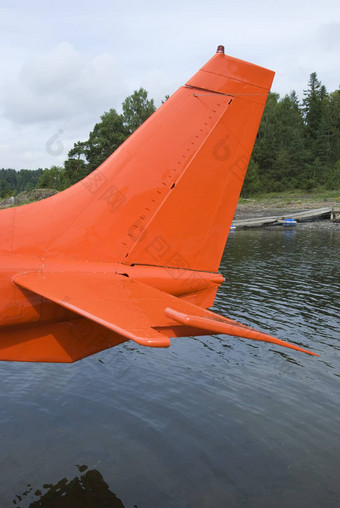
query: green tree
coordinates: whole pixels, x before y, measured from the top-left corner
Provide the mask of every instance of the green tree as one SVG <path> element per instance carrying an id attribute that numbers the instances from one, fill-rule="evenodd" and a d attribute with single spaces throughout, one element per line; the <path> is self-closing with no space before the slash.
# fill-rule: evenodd
<path id="1" fill-rule="evenodd" d="M 133 133 L 152 113 L 156 110 L 153 99 L 148 100 L 148 93 L 145 89 L 141 88 L 135 91 L 132 95 L 126 98 L 122 105 L 123 113 L 123 118 L 124 124 L 128 130 L 129 134 Z"/>
<path id="2" fill-rule="evenodd" d="M 252 156 L 252 160 L 257 166 L 258 177 L 260 184 L 261 191 L 265 192 L 273 190 L 272 186 L 276 179 L 274 167 L 275 160 L 279 149 L 279 138 L 277 134 L 279 127 L 278 107 L 279 101 L 279 94 L 273 93 L 269 93 L 262 119 L 257 136 Z"/>
<path id="3" fill-rule="evenodd" d="M 62 190 L 64 187 L 64 180 L 65 168 L 57 166 L 53 166 L 49 169 L 45 169 L 42 173 L 37 183 L 37 188 L 45 188 L 58 190 Z"/>
<path id="4" fill-rule="evenodd" d="M 329 141 L 328 108 L 329 97 L 326 89 L 318 79 L 317 75 L 314 71 L 310 76 L 307 90 L 304 91 L 303 108 L 305 128 L 305 136 L 306 146 L 309 152 L 309 164 L 313 164 L 317 157 L 321 163 L 326 164 L 328 159 L 330 146 Z"/>
<path id="5" fill-rule="evenodd" d="M 90 134 L 89 138 L 85 145 L 85 156 L 88 164 L 87 168 L 89 173 L 95 169 L 113 153 L 127 138 L 129 134 L 128 130 L 124 123 L 123 117 L 117 113 L 114 109 L 110 109 L 110 111 L 103 114 L 100 122 L 96 124 L 93 130 Z"/>
<path id="6" fill-rule="evenodd" d="M 336 189 L 340 189 L 340 160 L 338 160 L 330 169 L 328 173 L 328 177 L 325 183 L 325 187 L 328 189 L 332 189 L 332 190 Z"/>
<path id="7" fill-rule="evenodd" d="M 43 171 L 41 168 L 34 170 L 20 169 L 22 170 L 17 171 L 7 168 L 9 169 L 0 169 L 0 197 L 6 197 L 14 195 L 21 192 L 25 190 L 31 190 L 36 187 L 38 181 Z"/>
<path id="8" fill-rule="evenodd" d="M 338 89 L 329 95 L 327 115 L 328 120 L 329 132 L 329 161 L 333 164 L 340 160 L 340 89 Z"/>
<path id="9" fill-rule="evenodd" d="M 17 182 L 17 172 L 13 169 L 1 169 L 0 172 L 0 197 L 3 198 L 11 196 L 16 194 Z"/>
<path id="10" fill-rule="evenodd" d="M 82 179 L 87 175 L 86 148 L 86 142 L 76 142 L 73 148 L 69 151 L 68 155 L 68 159 L 65 161 L 64 166 L 65 171 L 64 180 L 66 187 L 72 185 Z"/>
<path id="11" fill-rule="evenodd" d="M 304 90 L 303 109 L 307 135 L 311 140 L 316 139 L 318 129 L 320 121 L 322 110 L 322 96 L 326 90 L 322 86 L 320 81 L 318 80 L 316 72 L 313 72 L 310 76 L 307 90 Z"/>
<path id="12" fill-rule="evenodd" d="M 294 90 L 290 95 L 287 95 L 280 100 L 278 104 L 277 113 L 278 125 L 276 129 L 277 143 L 278 149 L 273 166 L 274 177 L 276 181 L 281 183 L 281 190 L 285 189 L 296 188 L 299 184 L 300 175 L 307 156 L 304 144 L 304 126 L 301 109 L 296 94 Z"/>
<path id="13" fill-rule="evenodd" d="M 242 197 L 246 198 L 255 194 L 261 191 L 261 183 L 258 164 L 251 157 L 248 167 L 243 187 L 242 188 Z"/>

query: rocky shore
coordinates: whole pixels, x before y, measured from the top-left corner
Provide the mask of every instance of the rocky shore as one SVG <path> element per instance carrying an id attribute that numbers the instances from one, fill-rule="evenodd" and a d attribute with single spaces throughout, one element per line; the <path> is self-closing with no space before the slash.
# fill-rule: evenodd
<path id="1" fill-rule="evenodd" d="M 22 192 L 16 196 L 12 196 L 4 199 L 0 199 L 0 209 L 16 206 L 20 206 L 28 203 L 41 200 L 49 197 L 57 193 L 57 191 L 53 189 L 34 189 L 31 191 L 26 191 Z"/>

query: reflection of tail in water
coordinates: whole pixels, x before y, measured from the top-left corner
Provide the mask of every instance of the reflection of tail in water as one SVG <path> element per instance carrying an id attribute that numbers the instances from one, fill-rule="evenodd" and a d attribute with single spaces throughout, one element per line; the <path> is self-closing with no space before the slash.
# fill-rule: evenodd
<path id="1" fill-rule="evenodd" d="M 64 478 L 55 484 L 44 485 L 44 490 L 48 488 L 47 492 L 43 493 L 39 490 L 35 491 L 34 496 L 40 498 L 30 503 L 29 508 L 99 508 L 103 507 L 112 508 L 125 508 L 120 499 L 112 492 L 100 473 L 96 470 L 88 470 L 87 472 L 71 480 Z M 12 502 L 18 508 L 21 504 L 22 496 L 27 496 L 33 491 L 30 489 L 21 496 L 15 496 L 18 498 Z M 80 472 L 86 471 L 87 466 L 77 466 Z"/>

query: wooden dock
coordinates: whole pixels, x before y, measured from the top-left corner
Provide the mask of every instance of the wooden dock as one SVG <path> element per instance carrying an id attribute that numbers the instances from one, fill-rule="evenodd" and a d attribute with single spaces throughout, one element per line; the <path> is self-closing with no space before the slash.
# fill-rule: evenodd
<path id="1" fill-rule="evenodd" d="M 237 228 L 251 228 L 276 225 L 281 225 L 284 221 L 284 220 L 289 218 L 294 219 L 298 222 L 302 222 L 325 219 L 337 220 L 340 213 L 340 210 L 335 210 L 330 207 L 325 207 L 323 208 L 315 209 L 299 212 L 293 211 L 288 214 L 272 216 L 258 217 L 248 219 L 234 220 L 232 224 Z"/>

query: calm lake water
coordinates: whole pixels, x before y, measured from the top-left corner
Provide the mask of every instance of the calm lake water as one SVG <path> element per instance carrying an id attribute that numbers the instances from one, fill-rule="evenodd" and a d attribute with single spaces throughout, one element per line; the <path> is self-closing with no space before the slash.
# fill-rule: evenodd
<path id="1" fill-rule="evenodd" d="M 304 225 L 294 229 L 272 228 L 253 231 L 237 231 L 230 236 L 221 267 L 226 282 L 217 297 L 215 309 L 230 317 L 301 345 L 322 355 L 318 358 L 275 346 L 224 336 L 175 339 L 168 350 L 147 349 L 129 342 L 71 365 L 0 363 L 0 507 L 35 507 L 204 508 L 247 507 L 251 508 L 340 507 L 340 356 L 339 315 L 340 276 L 340 226 L 329 229 Z"/>

